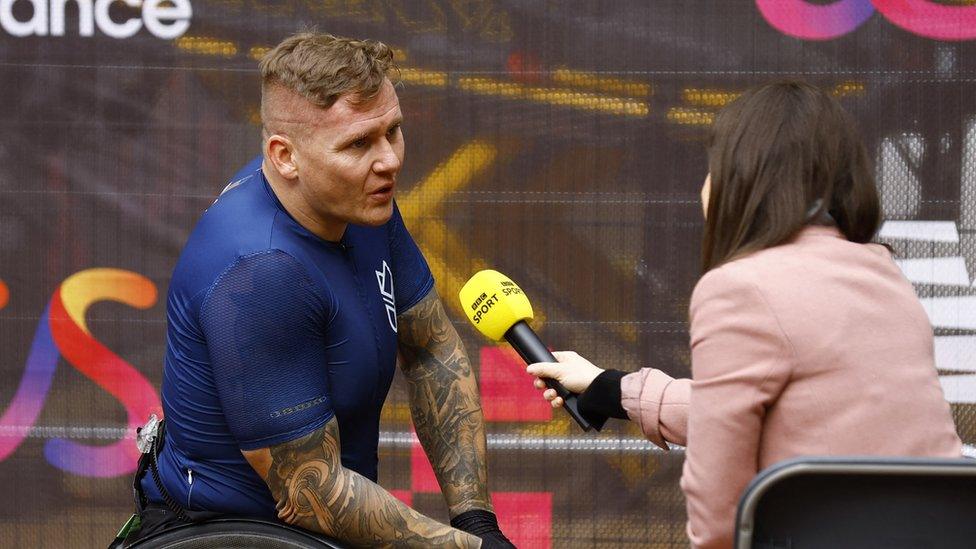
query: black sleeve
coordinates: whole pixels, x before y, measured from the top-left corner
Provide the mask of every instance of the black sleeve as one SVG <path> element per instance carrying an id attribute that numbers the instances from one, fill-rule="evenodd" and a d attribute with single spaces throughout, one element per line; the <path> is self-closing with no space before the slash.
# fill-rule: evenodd
<path id="1" fill-rule="evenodd" d="M 607 418 L 628 419 L 628 415 L 621 405 L 621 379 L 628 373 L 620 371 L 608 369 L 595 378 L 591 384 L 578 398 L 579 410 L 586 419 L 592 423 L 596 424 L 604 422 Z"/>

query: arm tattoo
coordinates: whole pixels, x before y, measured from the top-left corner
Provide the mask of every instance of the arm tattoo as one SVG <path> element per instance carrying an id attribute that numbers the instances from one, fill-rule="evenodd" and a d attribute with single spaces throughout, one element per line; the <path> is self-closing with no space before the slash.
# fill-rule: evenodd
<path id="1" fill-rule="evenodd" d="M 343 468 L 340 463 L 339 430 L 334 418 L 325 425 L 307 436 L 269 448 L 271 462 L 265 479 L 275 497 L 280 518 L 288 523 L 326 534 L 358 546 L 382 547 L 479 547 L 480 539 L 441 524 L 411 509 L 365 477 Z"/>
<path id="2" fill-rule="evenodd" d="M 447 502 L 451 517 L 472 509 L 492 510 L 487 488 L 486 436 L 477 384 L 465 349 L 436 292 L 433 288 L 423 300 L 399 317 L 399 346 L 403 359 L 403 369 L 409 385 L 411 411 L 417 434 L 429 457 Z"/>

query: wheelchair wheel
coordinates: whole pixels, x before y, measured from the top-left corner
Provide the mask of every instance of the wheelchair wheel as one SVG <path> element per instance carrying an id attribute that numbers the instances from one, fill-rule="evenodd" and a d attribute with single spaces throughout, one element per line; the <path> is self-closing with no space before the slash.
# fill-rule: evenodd
<path id="1" fill-rule="evenodd" d="M 320 549 L 324 548 L 343 549 L 339 543 L 303 530 L 277 523 L 255 519 L 215 519 L 209 521 L 181 526 L 163 531 L 128 546 L 132 549 L 205 549 L 231 548 L 278 549 Z"/>

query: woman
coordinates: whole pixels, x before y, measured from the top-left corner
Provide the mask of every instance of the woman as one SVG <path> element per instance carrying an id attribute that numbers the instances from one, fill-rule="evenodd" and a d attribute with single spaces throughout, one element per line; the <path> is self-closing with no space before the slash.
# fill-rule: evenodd
<path id="1" fill-rule="evenodd" d="M 750 89 L 715 118 L 709 150 L 709 173 L 701 193 L 706 218 L 702 251 L 703 272 L 690 301 L 691 379 L 675 379 L 650 367 L 631 374 L 598 368 L 574 353 L 557 353 L 558 363 L 532 364 L 527 370 L 535 376 L 555 378 L 579 394 L 583 413 L 633 419 L 651 441 L 666 449 L 666 441 L 687 446 L 681 486 L 687 498 L 688 534 L 695 547 L 732 547 L 735 512 L 742 490 L 758 471 L 787 458 L 803 455 L 850 455 L 960 457 L 961 445 L 935 371 L 931 325 L 913 290 L 883 246 L 869 243 L 879 226 L 879 202 L 866 154 L 850 119 L 835 99 L 806 83 L 781 82 Z M 555 408 L 563 404 L 551 389 L 542 394 Z"/>

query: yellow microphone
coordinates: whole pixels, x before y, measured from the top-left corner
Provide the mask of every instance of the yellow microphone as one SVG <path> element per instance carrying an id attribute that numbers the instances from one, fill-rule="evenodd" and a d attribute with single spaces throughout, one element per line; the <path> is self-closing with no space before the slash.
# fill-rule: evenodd
<path id="1" fill-rule="evenodd" d="M 459 293 L 460 302 L 468 318 L 477 330 L 494 341 L 508 341 L 526 363 L 557 362 L 546 346 L 525 321 L 534 317 L 531 305 L 521 288 L 505 275 L 493 270 L 482 270 L 474 275 L 462 288 Z M 577 395 L 569 391 L 556 380 L 544 378 L 546 385 L 555 390 L 564 402 L 564 407 L 585 432 L 595 427 L 579 413 Z"/>

